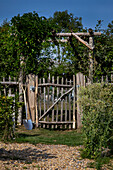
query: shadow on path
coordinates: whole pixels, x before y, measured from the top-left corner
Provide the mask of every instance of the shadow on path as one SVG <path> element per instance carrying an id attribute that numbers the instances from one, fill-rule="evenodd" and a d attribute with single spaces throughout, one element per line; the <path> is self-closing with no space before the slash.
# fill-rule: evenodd
<path id="1" fill-rule="evenodd" d="M 27 148 L 22 150 L 10 150 L 8 151 L 3 148 L 0 148 L 0 160 L 5 161 L 16 160 L 18 161 L 32 163 L 34 161 L 47 161 L 48 159 L 57 158 L 56 156 L 45 152 L 48 150 L 44 150 L 37 148 L 38 149 L 33 149 L 30 147 Z"/>

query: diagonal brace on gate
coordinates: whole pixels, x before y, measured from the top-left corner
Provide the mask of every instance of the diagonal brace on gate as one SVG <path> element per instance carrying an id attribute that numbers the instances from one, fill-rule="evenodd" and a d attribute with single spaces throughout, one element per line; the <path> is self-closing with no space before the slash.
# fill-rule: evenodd
<path id="1" fill-rule="evenodd" d="M 46 112 L 38 119 L 40 120 L 47 115 L 50 110 L 60 101 L 60 99 L 72 91 L 74 88 L 73 86 L 72 88 L 68 90 L 68 91 L 61 95 L 61 97 L 59 98 L 58 99 Z"/>

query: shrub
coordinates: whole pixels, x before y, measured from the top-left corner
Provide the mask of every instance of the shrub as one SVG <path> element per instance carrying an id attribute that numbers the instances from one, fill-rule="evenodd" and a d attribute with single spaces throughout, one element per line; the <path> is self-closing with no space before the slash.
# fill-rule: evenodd
<path id="1" fill-rule="evenodd" d="M 101 155 L 104 149 L 107 148 L 112 139 L 113 127 L 113 87 L 112 85 L 108 85 L 96 83 L 88 86 L 85 88 L 81 88 L 79 92 L 79 102 L 81 107 L 82 113 L 82 117 L 83 131 L 85 135 L 86 138 L 84 146 L 85 146 L 84 153 L 85 151 L 86 157 L 95 158 Z"/>
<path id="2" fill-rule="evenodd" d="M 14 124 L 13 115 L 15 108 L 16 110 L 18 106 L 19 108 L 19 104 L 17 101 L 15 104 L 14 99 L 13 97 L 0 96 L 0 136 L 1 136 L 3 140 L 11 139 L 14 135 Z"/>

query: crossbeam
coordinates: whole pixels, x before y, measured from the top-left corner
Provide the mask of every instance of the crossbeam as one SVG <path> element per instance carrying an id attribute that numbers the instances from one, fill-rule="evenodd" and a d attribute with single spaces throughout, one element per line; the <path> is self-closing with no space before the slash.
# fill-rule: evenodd
<path id="1" fill-rule="evenodd" d="M 53 33 L 54 39 L 56 40 L 48 40 L 51 41 L 61 42 L 65 42 L 69 41 L 69 39 L 59 40 L 61 39 L 57 40 L 59 39 L 55 39 L 55 37 L 69 37 L 73 36 L 74 37 L 83 44 L 91 50 L 95 49 L 94 48 L 94 46 L 91 46 L 88 42 L 84 41 L 81 37 L 78 36 L 90 36 L 88 37 L 96 36 L 100 36 L 101 34 L 101 32 L 92 32 L 92 35 L 90 32 L 88 33 L 83 32 L 79 33 L 75 33 L 71 32 L 73 33 Z"/>
<path id="2" fill-rule="evenodd" d="M 44 83 L 42 84 L 38 84 L 38 87 L 44 87 L 48 86 L 59 87 L 71 88 L 72 86 L 73 85 L 68 85 L 60 84 L 48 83 Z"/>
<path id="3" fill-rule="evenodd" d="M 72 36 L 72 33 L 56 33 L 55 36 L 58 37 L 68 37 Z M 79 32 L 81 33 L 74 33 L 75 35 L 82 36 L 91 36 L 91 34 L 89 33 L 83 32 Z M 100 36 L 101 34 L 101 32 L 93 32 L 93 35 L 96 36 Z"/>

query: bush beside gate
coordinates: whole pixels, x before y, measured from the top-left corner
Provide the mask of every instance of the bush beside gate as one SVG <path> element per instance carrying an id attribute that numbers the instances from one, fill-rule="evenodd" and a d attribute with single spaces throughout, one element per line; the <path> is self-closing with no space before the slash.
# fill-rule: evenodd
<path id="1" fill-rule="evenodd" d="M 83 131 L 85 135 L 86 138 L 85 143 L 85 148 L 84 153 L 85 151 L 86 156 L 93 158 L 99 156 L 104 152 L 105 148 L 112 146 L 110 143 L 113 142 L 112 136 L 113 134 L 113 86 L 108 84 L 107 85 L 103 84 L 96 83 L 88 86 L 85 88 L 84 89 L 83 86 L 79 92 L 79 101 L 81 108 L 83 116 L 82 117 Z M 113 148 L 109 148 L 109 149 L 113 149 Z"/>

